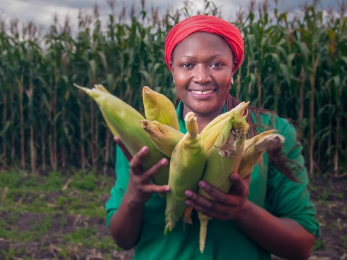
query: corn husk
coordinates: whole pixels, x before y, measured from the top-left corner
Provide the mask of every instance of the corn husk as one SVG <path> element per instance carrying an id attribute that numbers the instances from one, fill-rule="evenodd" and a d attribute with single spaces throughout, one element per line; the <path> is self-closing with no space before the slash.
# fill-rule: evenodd
<path id="1" fill-rule="evenodd" d="M 243 110 L 235 109 L 230 115 L 228 120 L 223 127 L 209 154 L 205 170 L 203 176 L 203 180 L 225 193 L 228 193 L 232 184 L 230 178 L 231 173 L 237 171 L 242 157 L 244 144 L 246 139 L 246 134 L 249 127 L 246 121 L 246 116 L 242 116 L 248 104 L 243 107 Z M 203 214 L 199 212 L 198 215 L 200 222 L 200 252 L 204 251 L 207 228 L 209 218 Z M 198 194 L 207 198 L 212 199 L 203 189 L 199 188 Z"/>
<path id="2" fill-rule="evenodd" d="M 147 120 L 152 121 L 157 121 L 162 124 L 167 125 L 179 131 L 179 126 L 176 111 L 173 104 L 166 96 L 156 92 L 152 90 L 148 87 L 143 87 L 143 102 L 145 110 L 145 116 Z"/>
<path id="3" fill-rule="evenodd" d="M 182 217 L 186 207 L 185 201 L 186 199 L 185 191 L 190 190 L 197 191 L 198 187 L 198 183 L 202 176 L 205 167 L 206 159 L 206 155 L 204 151 L 201 138 L 198 132 L 198 127 L 194 113 L 189 112 L 185 117 L 186 125 L 188 131 L 175 147 L 172 153 L 170 166 L 169 183 L 171 191 L 167 194 L 166 217 L 166 226 L 164 232 L 165 235 L 170 231 L 172 231 L 177 221 Z"/>
<path id="4" fill-rule="evenodd" d="M 100 87 L 91 89 L 81 87 L 75 84 L 75 86 L 82 90 L 95 100 L 101 110 L 107 124 L 111 126 L 110 129 L 114 129 L 125 146 L 132 155 L 135 155 L 143 146 L 147 146 L 150 149 L 141 166 L 144 170 L 148 170 L 166 156 L 158 150 L 141 126 L 140 121 L 144 119 L 142 115 L 129 105 L 118 98 L 104 91 L 100 90 Z M 167 185 L 168 181 L 169 166 L 167 165 L 159 171 L 152 181 L 159 185 Z"/>

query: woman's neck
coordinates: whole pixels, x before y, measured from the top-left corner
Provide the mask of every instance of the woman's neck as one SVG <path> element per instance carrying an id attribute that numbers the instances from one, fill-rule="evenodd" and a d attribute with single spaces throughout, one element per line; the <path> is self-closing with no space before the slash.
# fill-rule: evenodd
<path id="1" fill-rule="evenodd" d="M 215 118 L 221 114 L 225 104 L 222 105 L 222 106 L 215 109 L 206 114 L 200 114 L 196 112 L 191 110 L 185 105 L 184 104 L 183 113 L 183 119 L 187 113 L 190 112 L 194 112 L 196 119 L 197 117 L 198 131 L 199 135 L 203 129 Z"/>

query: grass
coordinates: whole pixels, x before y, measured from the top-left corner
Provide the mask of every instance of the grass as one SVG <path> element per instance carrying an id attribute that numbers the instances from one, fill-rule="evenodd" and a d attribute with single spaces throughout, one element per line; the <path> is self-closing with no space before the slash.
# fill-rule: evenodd
<path id="1" fill-rule="evenodd" d="M 8 172 L 0 174 L 0 194 L 7 187 L 7 192 L 2 206 L 4 210 L 9 210 L 13 212 L 46 213 L 70 214 L 94 217 L 105 217 L 105 211 L 104 205 L 101 201 L 101 197 L 106 195 L 110 190 L 114 182 L 114 178 L 108 177 L 96 177 L 93 172 L 88 173 L 81 171 L 72 177 L 70 176 L 63 176 L 59 173 L 55 172 L 51 173 L 46 177 L 41 177 L 37 179 L 33 176 L 24 176 L 20 179 L 19 175 Z M 67 189 L 61 190 L 69 178 L 74 178 L 69 184 Z M 52 195 L 58 194 L 58 198 Z"/>
<path id="2" fill-rule="evenodd" d="M 55 253 L 58 259 L 69 259 L 74 253 L 73 245 L 84 248 L 92 248 L 109 252 L 113 250 L 120 250 L 108 234 L 101 234 L 98 228 L 88 223 L 88 219 L 99 218 L 101 222 L 106 219 L 105 205 L 110 190 L 114 184 L 114 177 L 97 176 L 92 172 L 81 171 L 72 177 L 56 172 L 52 172 L 48 176 L 37 179 L 29 175 L 20 176 L 11 172 L 0 173 L 0 200 L 3 196 L 1 208 L 0 231 L 0 237 L 6 241 L 19 245 L 25 245 L 25 243 L 41 243 L 42 250 L 52 251 L 50 247 L 42 243 L 47 239 L 57 241 Z M 22 260 L 31 258 L 23 258 L 23 248 L 18 247 L 0 251 L 0 259 L 13 259 L 20 256 Z M 112 259 L 108 252 L 103 259 Z M 74 179 L 65 187 L 69 178 Z M 80 222 L 76 220 L 85 217 Z M 105 223 L 102 227 L 106 229 Z"/>
<path id="3" fill-rule="evenodd" d="M 320 240 L 316 240 L 313 246 L 313 251 L 317 251 L 324 248 L 324 241 Z"/>

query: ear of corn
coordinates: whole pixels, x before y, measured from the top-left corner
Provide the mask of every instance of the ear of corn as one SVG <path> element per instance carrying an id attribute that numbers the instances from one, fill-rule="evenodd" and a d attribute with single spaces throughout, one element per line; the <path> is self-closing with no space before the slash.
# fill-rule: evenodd
<path id="1" fill-rule="evenodd" d="M 169 126 L 179 131 L 179 126 L 176 111 L 172 102 L 165 96 L 152 90 L 148 87 L 143 87 L 143 102 L 145 110 L 145 115 L 147 120 L 153 121 L 157 121 L 161 123 Z"/>
<path id="2" fill-rule="evenodd" d="M 240 163 L 247 132 L 249 127 L 246 121 L 246 116 L 242 116 L 243 111 L 236 110 L 229 116 L 229 120 L 224 125 L 214 145 L 209 154 L 205 170 L 202 179 L 225 193 L 228 193 L 231 187 L 230 176 L 232 172 L 237 171 Z M 198 215 L 200 222 L 200 252 L 204 251 L 207 228 L 209 218 L 203 214 L 199 212 Z M 202 189 L 199 187 L 198 194 L 209 199 L 213 199 Z"/>
<path id="3" fill-rule="evenodd" d="M 185 119 L 187 131 L 188 131 L 175 147 L 172 153 L 170 165 L 169 184 L 171 191 L 167 194 L 166 219 L 167 223 L 164 232 L 166 234 L 173 229 L 177 221 L 182 217 L 186 208 L 185 199 L 186 201 L 185 191 L 190 190 L 197 191 L 198 183 L 202 176 L 206 161 L 206 156 L 202 144 L 201 136 L 198 133 L 198 127 L 194 113 L 189 112 L 186 116 Z"/>
<path id="4" fill-rule="evenodd" d="M 141 120 L 141 125 L 153 142 L 158 149 L 167 156 L 170 157 L 174 148 L 181 139 L 183 138 L 184 134 L 177 130 L 167 125 L 157 122 L 158 121 Z"/>
<path id="5" fill-rule="evenodd" d="M 211 149 L 216 141 L 223 126 L 229 119 L 231 114 L 235 114 L 233 113 L 239 114 L 244 113 L 245 110 L 248 106 L 249 102 L 245 103 L 246 102 L 241 102 L 240 104 L 233 109 L 225 113 L 220 115 L 213 120 L 202 130 L 200 134 L 203 141 L 204 148 L 207 155 L 208 155 Z"/>
<path id="6" fill-rule="evenodd" d="M 276 130 L 270 130 L 261 133 L 253 138 L 246 140 L 242 157 L 238 170 L 238 173 L 242 179 L 243 178 L 253 171 L 253 167 L 261 160 L 264 153 L 275 141 L 276 143 L 276 138 L 280 139 L 283 144 L 284 140 L 284 136 L 277 134 L 273 134 Z"/>
<path id="7" fill-rule="evenodd" d="M 89 89 L 79 86 L 75 84 L 75 86 L 87 93 L 91 97 L 96 101 L 105 119 L 111 126 L 111 131 L 114 129 L 125 146 L 133 156 L 135 154 L 144 146 L 148 146 L 149 151 L 141 167 L 145 170 L 150 168 L 160 160 L 166 156 L 158 150 L 141 126 L 140 121 L 144 119 L 142 115 L 129 105 L 118 98 L 97 88 Z M 154 178 L 154 182 L 159 185 L 166 185 L 168 181 L 169 165 L 160 170 L 158 174 Z"/>

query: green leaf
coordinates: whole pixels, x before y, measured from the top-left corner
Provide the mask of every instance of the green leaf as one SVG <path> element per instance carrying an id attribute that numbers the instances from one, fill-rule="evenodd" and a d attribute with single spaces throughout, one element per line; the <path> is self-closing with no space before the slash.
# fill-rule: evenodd
<path id="1" fill-rule="evenodd" d="M 282 72 L 287 82 L 287 83 L 289 87 L 291 82 L 290 78 L 291 80 L 291 75 L 289 71 L 288 66 L 282 63 L 281 62 L 280 67 Z"/>

